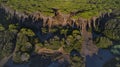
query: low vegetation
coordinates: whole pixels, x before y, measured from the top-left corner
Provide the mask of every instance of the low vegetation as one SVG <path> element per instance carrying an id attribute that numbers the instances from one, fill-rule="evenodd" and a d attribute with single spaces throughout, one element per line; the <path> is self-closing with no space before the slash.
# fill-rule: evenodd
<path id="1" fill-rule="evenodd" d="M 60 11 L 66 14 L 70 13 L 71 12 L 77 12 L 77 11 L 81 13 L 79 13 L 75 16 L 74 16 L 75 18 L 80 17 L 89 18 L 93 16 L 98 16 L 100 13 L 105 12 L 110 12 L 116 8 L 118 8 L 120 3 L 120 1 L 118 0 L 113 1 L 111 0 L 103 1 L 105 0 L 98 0 L 100 1 L 96 0 L 68 0 L 70 1 L 66 0 L 43 0 L 45 1 L 39 0 L 40 1 L 36 0 L 24 0 L 20 1 L 16 0 L 0 0 L 0 2 L 5 4 L 16 10 L 29 13 L 33 12 L 38 11 L 45 15 L 50 16 L 54 15 L 53 14 L 52 8 L 56 8 L 61 10 Z"/>
<path id="2" fill-rule="evenodd" d="M 2 11 L 0 11 L 0 60 L 5 57 L 11 55 L 9 54 L 13 54 L 13 60 L 15 63 L 19 63 L 28 62 L 30 58 L 30 57 L 33 53 L 37 53 L 37 49 L 46 48 L 53 49 L 51 50 L 56 50 L 62 47 L 66 53 L 70 53 L 73 49 L 76 49 L 79 53 L 82 47 L 83 38 L 81 34 L 81 29 L 77 28 L 74 28 L 70 26 L 63 27 L 59 26 L 48 28 L 49 27 L 44 27 L 32 28 L 32 24 L 30 27 L 26 22 L 26 25 L 16 22 L 14 23 L 7 18 L 9 18 L 8 15 L 2 14 Z M 108 12 L 113 12 L 118 9 L 118 11 L 119 11 L 120 1 L 120 0 L 76 0 L 43 0 L 45 1 L 39 0 L 0 0 L 0 4 L 3 4 L 10 7 L 10 8 L 15 10 L 18 11 L 30 14 L 31 13 L 33 13 L 37 11 L 46 16 L 53 16 L 54 13 L 53 12 L 52 8 L 56 8 L 60 10 L 63 14 L 71 14 L 69 13 L 74 12 L 78 13 L 72 18 L 80 18 L 78 17 L 86 18 L 90 18 L 94 16 L 98 16 L 103 13 Z M 115 60 L 117 64 L 115 65 L 120 65 L 120 64 L 117 63 L 120 61 L 119 55 L 120 55 L 119 49 L 120 45 L 114 45 L 117 44 L 115 43 L 120 44 L 120 16 L 116 16 L 113 18 L 108 19 L 104 18 L 106 19 L 102 21 L 101 20 L 102 26 L 98 26 L 94 28 L 89 28 L 87 31 L 91 32 L 93 35 L 93 39 L 89 39 L 92 40 L 93 40 L 95 45 L 97 45 L 98 48 L 103 48 L 107 49 L 107 48 L 111 47 L 110 49 L 113 54 L 117 56 L 114 60 Z M 74 56 L 70 58 L 71 60 L 71 67 L 78 67 L 82 66 L 84 67 L 84 59 L 78 56 Z M 116 13 L 115 14 L 119 15 L 119 12 L 114 12 Z M 102 23 L 104 21 L 106 23 Z"/>

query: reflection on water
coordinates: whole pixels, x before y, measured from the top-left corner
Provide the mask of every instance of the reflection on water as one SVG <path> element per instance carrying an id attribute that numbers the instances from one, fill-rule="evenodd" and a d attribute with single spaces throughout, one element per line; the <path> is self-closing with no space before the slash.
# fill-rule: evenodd
<path id="1" fill-rule="evenodd" d="M 64 60 L 65 59 L 62 59 L 54 61 L 49 57 L 42 58 L 40 55 L 36 55 L 36 56 L 31 57 L 31 61 L 29 63 L 21 64 L 14 64 L 11 58 L 9 59 L 7 63 L 6 63 L 4 67 L 69 67 L 68 64 L 69 66 L 69 62 Z M 115 57 L 110 53 L 110 51 L 106 49 L 100 49 L 97 55 L 93 55 L 91 58 L 91 56 L 87 56 L 86 59 L 86 67 L 103 67 L 104 63 L 108 61 L 113 58 Z M 58 62 L 61 60 L 62 60 L 62 62 Z"/>
<path id="2" fill-rule="evenodd" d="M 88 56 L 86 58 L 86 67 L 103 67 L 104 63 L 108 61 L 113 58 L 114 58 L 113 54 L 111 54 L 111 52 L 109 50 L 105 49 L 99 49 L 98 55 L 93 55 L 92 57 Z"/>
<path id="3" fill-rule="evenodd" d="M 6 64 L 5 63 L 4 67 L 29 67 L 29 64 L 28 63 L 20 64 L 15 64 L 12 60 L 12 58 L 10 58 Z"/>
<path id="4" fill-rule="evenodd" d="M 45 57 L 38 55 L 31 57 L 31 59 L 29 63 L 19 64 L 17 64 L 13 63 L 12 58 L 10 58 L 6 64 L 5 63 L 4 67 L 68 67 L 69 64 L 68 61 L 67 61 L 63 59 L 58 60 L 54 61 L 48 56 L 49 57 Z M 63 62 L 60 62 L 61 61 Z"/>

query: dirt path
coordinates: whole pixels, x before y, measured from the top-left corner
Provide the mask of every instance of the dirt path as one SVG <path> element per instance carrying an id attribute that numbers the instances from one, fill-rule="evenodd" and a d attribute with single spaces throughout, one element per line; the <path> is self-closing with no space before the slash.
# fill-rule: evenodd
<path id="1" fill-rule="evenodd" d="M 86 29 L 86 25 L 85 23 L 82 27 L 82 32 L 81 32 L 83 39 L 82 45 L 81 54 L 84 56 L 88 56 L 86 55 L 92 56 L 93 54 L 98 52 L 98 48 L 96 46 L 93 42 L 92 37 L 92 33 L 87 31 Z"/>

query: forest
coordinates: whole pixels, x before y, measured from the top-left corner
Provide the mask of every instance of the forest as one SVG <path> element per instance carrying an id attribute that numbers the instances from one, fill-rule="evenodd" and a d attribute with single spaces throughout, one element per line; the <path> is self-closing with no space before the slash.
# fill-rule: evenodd
<path id="1" fill-rule="evenodd" d="M 120 67 L 120 0 L 68 0 L 0 0 L 0 67 L 91 67 L 90 65 L 94 65 L 92 67 Z M 104 56 L 100 55 L 100 50 L 107 50 L 112 56 L 113 57 L 105 61 L 105 62 L 101 64 L 98 62 L 100 64 L 90 64 L 90 62 L 88 62 L 88 58 L 92 57 L 97 61 L 95 58 L 96 56 L 98 57 L 100 61 L 104 60 Z M 23 65 L 21 64 L 26 64 L 29 66 L 14 66 L 14 64 Z M 105 55 L 108 57 L 110 56 Z M 104 51 L 103 54 L 105 53 Z"/>

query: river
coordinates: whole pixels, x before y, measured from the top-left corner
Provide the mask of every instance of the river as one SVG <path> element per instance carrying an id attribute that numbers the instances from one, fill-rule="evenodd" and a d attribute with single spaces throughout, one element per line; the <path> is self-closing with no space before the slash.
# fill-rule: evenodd
<path id="1" fill-rule="evenodd" d="M 99 49 L 98 54 L 96 55 L 91 56 L 93 57 L 87 56 L 86 59 L 86 67 L 103 67 L 103 66 L 105 63 L 106 62 L 115 57 L 114 56 L 108 49 Z"/>
<path id="2" fill-rule="evenodd" d="M 14 64 L 12 60 L 12 58 L 10 58 L 6 64 L 5 63 L 4 67 L 42 67 L 40 66 L 45 67 L 66 67 L 67 62 L 66 64 L 66 62 L 60 63 L 56 61 L 51 61 L 51 59 L 49 57 L 44 59 L 41 59 L 41 56 L 34 56 L 29 63 L 19 64 Z M 86 67 L 103 67 L 103 66 L 105 63 L 106 62 L 115 57 L 113 56 L 115 55 L 111 54 L 111 52 L 107 49 L 99 49 L 98 54 L 96 55 L 90 56 L 86 56 L 86 60 L 85 64 L 86 62 Z"/>

